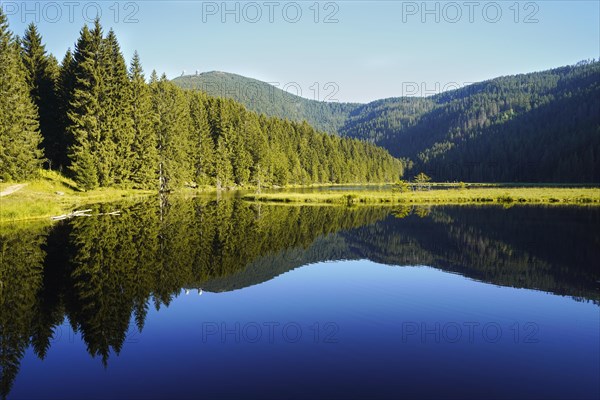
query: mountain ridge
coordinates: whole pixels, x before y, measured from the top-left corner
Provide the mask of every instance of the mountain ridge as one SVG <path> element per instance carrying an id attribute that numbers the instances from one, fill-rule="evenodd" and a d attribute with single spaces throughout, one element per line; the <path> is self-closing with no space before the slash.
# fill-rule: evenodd
<path id="1" fill-rule="evenodd" d="M 217 72 L 219 78 L 215 79 L 215 72 L 178 78 L 173 81 L 183 88 L 202 90 L 213 95 L 232 96 L 253 111 L 292 120 L 305 120 L 319 130 L 368 141 L 385 148 L 395 157 L 407 159 L 414 172 L 424 171 L 439 181 L 459 181 L 571 182 L 600 183 L 600 116 L 600 61 L 588 60 L 543 71 L 502 76 L 427 97 L 391 97 L 362 104 L 318 102 L 290 94 L 258 80 L 224 72 Z M 241 93 L 242 88 L 252 87 L 257 82 L 263 94 L 262 99 L 249 93 Z M 273 95 L 268 103 L 264 101 L 264 94 L 271 91 Z M 232 82 L 238 85 L 238 92 L 230 86 Z"/>
<path id="2" fill-rule="evenodd" d="M 214 97 L 221 97 L 230 98 L 244 104 L 249 110 L 270 116 L 300 122 L 305 120 L 318 130 L 329 132 L 336 132 L 340 128 L 349 112 L 359 104 L 349 103 L 326 102 L 306 98 L 290 93 L 267 82 L 237 74 L 220 71 L 209 71 L 195 75 L 186 75 L 178 77 L 172 80 L 175 84 L 185 89 L 200 90 Z"/>

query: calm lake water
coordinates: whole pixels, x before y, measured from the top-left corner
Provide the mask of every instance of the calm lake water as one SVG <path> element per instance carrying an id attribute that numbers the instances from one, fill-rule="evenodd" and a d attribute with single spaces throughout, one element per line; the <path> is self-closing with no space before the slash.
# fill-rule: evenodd
<path id="1" fill-rule="evenodd" d="M 0 395 L 11 399 L 156 398 L 367 398 L 600 398 L 600 210 L 587 208 L 489 207 L 341 208 L 252 205 L 236 199 L 171 199 L 167 202 L 94 206 L 93 214 L 122 210 L 122 215 L 79 218 L 50 226 L 39 224 L 0 228 Z"/>

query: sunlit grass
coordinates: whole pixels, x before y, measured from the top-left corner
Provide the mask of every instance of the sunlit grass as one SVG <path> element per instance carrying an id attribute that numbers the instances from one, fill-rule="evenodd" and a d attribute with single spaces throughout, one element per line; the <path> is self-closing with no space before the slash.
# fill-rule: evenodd
<path id="1" fill-rule="evenodd" d="M 350 191 L 328 190 L 305 193 L 290 190 L 272 193 L 254 194 L 246 194 L 241 197 L 248 201 L 291 204 L 334 205 L 365 205 L 418 204 L 429 205 L 460 204 L 498 204 L 509 206 L 522 204 L 577 205 L 600 206 L 600 188 L 564 187 L 557 185 L 550 187 L 530 186 L 499 187 L 494 184 L 435 184 L 436 190 L 412 190 L 401 192 L 392 189 L 392 187 Z M 76 183 L 54 171 L 40 171 L 38 176 L 18 192 L 0 198 L 0 223 L 5 223 L 44 218 L 65 214 L 89 204 L 109 202 L 127 199 L 133 200 L 154 194 L 156 192 L 114 188 L 102 188 L 88 192 L 78 191 Z M 196 196 L 205 193 L 214 193 L 214 187 L 205 187 L 194 190 L 185 190 L 175 191 L 176 195 Z M 0 190 L 4 190 L 10 186 L 20 182 L 0 182 Z"/>
<path id="2" fill-rule="evenodd" d="M 349 191 L 341 193 L 337 191 L 327 191 L 311 193 L 286 192 L 278 193 L 249 194 L 242 197 L 249 201 L 291 203 L 326 204 L 352 205 L 357 204 L 481 204 L 501 204 L 505 205 L 526 204 L 571 205 L 585 205 L 600 206 L 600 189 L 596 188 L 531 187 L 489 188 L 479 187 L 467 189 L 455 188 L 432 190 L 407 191 L 402 193 L 391 190 L 361 191 Z"/>
<path id="3" fill-rule="evenodd" d="M 149 192 L 129 189 L 101 188 L 88 192 L 79 191 L 73 181 L 53 171 L 41 171 L 34 181 L 24 182 L 28 185 L 16 193 L 0 198 L 0 223 L 5 223 L 30 219 L 46 218 L 67 213 L 87 204 L 109 202 L 127 198 L 132 198 L 146 196 L 153 192 Z M 20 182 L 9 183 L 3 182 L 0 191 Z"/>

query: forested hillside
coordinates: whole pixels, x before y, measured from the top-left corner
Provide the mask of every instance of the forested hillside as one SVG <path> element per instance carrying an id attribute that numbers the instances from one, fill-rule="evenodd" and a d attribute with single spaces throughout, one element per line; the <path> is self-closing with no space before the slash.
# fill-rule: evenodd
<path id="1" fill-rule="evenodd" d="M 28 27 L 23 38 L 18 40 L 9 30 L 6 18 L 0 11 L 0 161 L 0 180 L 30 180 L 42 165 L 65 172 L 84 190 L 112 186 L 168 190 L 184 186 L 210 185 L 218 188 L 254 185 L 258 187 L 273 185 L 394 181 L 402 175 L 404 165 L 385 150 L 362 141 L 337 137 L 318 132 L 306 123 L 291 122 L 254 113 L 232 100 L 211 97 L 203 93 L 183 90 L 154 71 L 147 83 L 137 52 L 128 66 L 123 56 L 116 35 L 112 30 L 105 34 L 98 20 L 91 27 L 83 26 L 73 52 L 68 51 L 60 64 L 45 51 L 41 36 L 33 23 Z"/>
<path id="2" fill-rule="evenodd" d="M 437 181 L 592 182 L 600 183 L 600 63 L 592 61 L 541 72 L 502 77 L 425 98 L 414 97 L 392 98 L 361 104 L 317 102 L 297 97 L 262 82 L 230 74 L 215 72 L 179 78 L 173 80 L 182 87 L 199 89 L 218 96 L 235 98 L 254 111 L 298 121 L 306 120 L 340 136 L 366 140 L 385 148 L 397 157 L 409 159 L 414 164 L 412 172 L 425 171 Z"/>
<path id="3" fill-rule="evenodd" d="M 297 89 L 294 83 L 282 84 L 280 88 L 265 82 L 235 74 L 217 71 L 213 71 L 194 75 L 183 76 L 173 79 L 174 83 L 185 89 L 199 90 L 215 97 L 231 98 L 245 105 L 249 110 L 269 116 L 300 122 L 306 121 L 312 126 L 321 131 L 330 132 L 337 132 L 345 122 L 349 114 L 360 104 L 320 101 L 306 98 L 290 93 Z M 335 97 L 336 86 L 330 83 L 322 85 L 319 89 L 325 99 L 331 96 Z M 307 97 L 314 92 L 304 93 Z M 289 91 L 283 90 L 288 86 Z"/>
<path id="4" fill-rule="evenodd" d="M 362 106 L 354 111 L 340 131 L 341 135 L 369 140 L 388 149 L 394 156 L 410 158 L 415 164 L 415 170 L 424 170 L 436 180 L 554 182 L 600 182 L 600 62 L 582 62 L 575 66 L 569 66 L 543 72 L 498 78 L 427 98 L 404 98 L 388 99 Z"/>

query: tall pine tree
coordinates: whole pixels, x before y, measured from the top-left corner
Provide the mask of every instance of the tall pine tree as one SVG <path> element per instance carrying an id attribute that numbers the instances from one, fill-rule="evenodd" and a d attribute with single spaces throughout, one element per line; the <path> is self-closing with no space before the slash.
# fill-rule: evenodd
<path id="1" fill-rule="evenodd" d="M 72 144 L 70 149 L 71 169 L 75 180 L 82 189 L 87 190 L 96 188 L 100 182 L 99 175 L 105 177 L 109 170 L 106 160 L 101 160 L 100 149 L 102 137 L 100 127 L 103 115 L 100 104 L 101 98 L 101 71 L 100 66 L 102 39 L 102 32 L 98 23 L 92 31 L 85 25 L 82 30 L 76 48 L 74 59 L 74 76 L 75 80 L 68 113 L 69 123 L 69 132 L 72 137 Z"/>
<path id="2" fill-rule="evenodd" d="M 68 133 L 71 122 L 68 116 L 70 108 L 70 103 L 73 93 L 76 81 L 75 76 L 75 61 L 71 49 L 68 49 L 60 65 L 56 88 L 57 106 L 58 113 L 55 117 L 58 131 L 61 135 L 61 139 L 58 143 L 59 148 L 57 150 L 57 163 L 59 170 L 70 166 L 69 150 L 73 143 L 72 136 Z"/>
<path id="3" fill-rule="evenodd" d="M 25 69 L 20 57 L 18 44 L 9 29 L 6 17 L 0 8 L 0 179 L 9 180 L 24 180 L 32 177 L 40 166 L 43 153 L 39 147 L 41 143 L 37 110 L 30 97 L 29 88 L 27 84 Z"/>
<path id="4" fill-rule="evenodd" d="M 130 166 L 131 166 L 131 177 L 134 187 L 144 189 L 152 189 L 158 187 L 158 157 L 156 136 L 154 131 L 155 117 L 152 107 L 152 101 L 149 88 L 145 81 L 142 67 L 138 53 L 135 52 L 129 71 L 129 76 L 131 83 L 131 115 L 134 133 Z"/>
<path id="5" fill-rule="evenodd" d="M 190 110 L 192 121 L 192 140 L 195 144 L 195 155 L 194 159 L 195 171 L 195 182 L 201 185 L 210 185 L 214 183 L 214 143 L 211 136 L 207 107 L 208 102 L 206 96 L 199 92 L 191 94 L 190 105 Z"/>
<path id="6" fill-rule="evenodd" d="M 131 110 L 131 91 L 127 67 L 114 31 L 110 30 L 107 36 L 102 42 L 100 67 L 102 71 L 100 107 L 103 114 L 102 122 L 100 126 L 101 136 L 101 161 L 106 165 L 107 171 L 102 171 L 100 178 L 101 185 L 106 186 L 112 184 L 126 185 L 130 182 L 132 166 L 132 150 L 134 139 L 134 134 Z"/>
<path id="7" fill-rule="evenodd" d="M 40 130 L 43 138 L 43 146 L 51 168 L 60 166 L 60 153 L 63 149 L 61 143 L 64 139 L 64 133 L 60 132 L 57 117 L 58 112 L 57 105 L 56 83 L 58 76 L 58 63 L 54 57 L 47 54 L 36 26 L 32 23 L 27 28 L 21 42 L 21 54 L 26 73 L 27 82 L 29 86 L 31 97 L 39 111 Z"/>
<path id="8" fill-rule="evenodd" d="M 183 91 L 167 80 L 164 74 L 158 81 L 154 72 L 151 78 L 151 88 L 153 111 L 156 116 L 154 129 L 156 134 L 159 159 L 159 180 L 160 190 L 170 190 L 184 185 L 193 181 L 194 166 L 192 141 L 190 135 L 192 123 L 189 108 L 188 98 Z"/>

